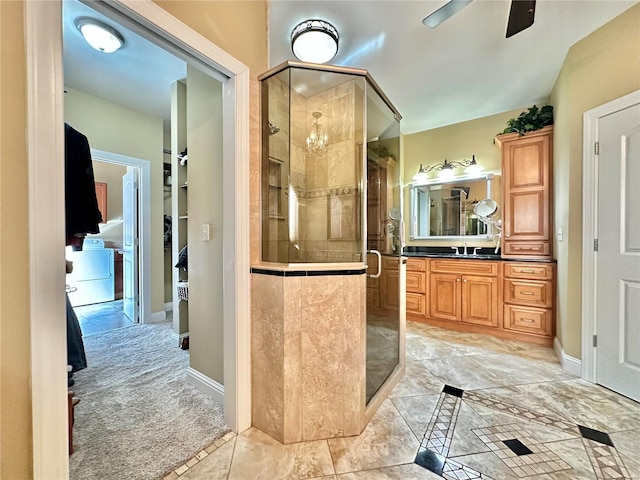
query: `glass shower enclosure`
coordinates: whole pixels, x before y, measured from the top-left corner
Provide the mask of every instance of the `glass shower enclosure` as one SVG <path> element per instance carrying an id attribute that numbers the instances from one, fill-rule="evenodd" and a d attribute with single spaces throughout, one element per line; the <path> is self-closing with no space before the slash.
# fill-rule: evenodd
<path id="1" fill-rule="evenodd" d="M 401 245 L 402 217 L 400 134 L 400 115 L 366 70 L 292 62 L 286 62 L 261 76 L 262 169 L 261 174 L 261 263 L 300 268 L 322 265 L 327 268 L 366 269 L 366 397 L 367 404 L 398 366 L 400 361 L 401 297 Z"/>

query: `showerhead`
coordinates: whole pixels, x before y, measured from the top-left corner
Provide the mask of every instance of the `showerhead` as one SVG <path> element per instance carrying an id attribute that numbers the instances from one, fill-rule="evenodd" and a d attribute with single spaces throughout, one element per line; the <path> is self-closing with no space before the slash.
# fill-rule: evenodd
<path id="1" fill-rule="evenodd" d="M 270 136 L 275 134 L 279 132 L 280 130 L 280 128 L 270 122 L 268 122 L 268 133 Z"/>

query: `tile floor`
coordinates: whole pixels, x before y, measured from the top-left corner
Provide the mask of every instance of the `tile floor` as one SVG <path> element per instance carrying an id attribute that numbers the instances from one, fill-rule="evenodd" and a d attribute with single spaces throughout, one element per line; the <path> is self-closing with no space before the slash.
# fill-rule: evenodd
<path id="1" fill-rule="evenodd" d="M 111 330 L 135 325 L 123 314 L 123 300 L 116 300 L 116 301 L 73 307 L 78 319 L 83 336 L 87 336 L 105 332 Z"/>
<path id="2" fill-rule="evenodd" d="M 521 478 L 536 480 L 557 480 L 627 478 L 640 479 L 640 404 L 568 374 L 562 370 L 552 349 L 480 335 L 455 333 L 409 321 L 407 328 L 407 373 L 361 434 L 355 437 L 282 445 L 254 427 L 238 435 L 229 434 L 165 477 L 169 479 L 306 479 L 317 478 L 346 480 L 367 479 L 483 479 L 506 480 Z"/>

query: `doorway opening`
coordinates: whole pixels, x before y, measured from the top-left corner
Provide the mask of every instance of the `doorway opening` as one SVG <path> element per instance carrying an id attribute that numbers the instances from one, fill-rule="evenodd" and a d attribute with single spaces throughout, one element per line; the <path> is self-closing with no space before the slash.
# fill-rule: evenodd
<path id="1" fill-rule="evenodd" d="M 147 209 L 141 208 L 147 195 L 145 187 L 149 183 L 149 161 L 127 157 L 117 158 L 107 152 L 93 150 L 92 155 L 98 205 L 103 217 L 99 234 L 89 235 L 85 238 L 83 250 L 75 252 L 68 246 L 66 250 L 66 259 L 72 262 L 73 270 L 66 278 L 68 296 L 78 318 L 82 334 L 86 336 L 150 321 L 149 316 L 143 314 L 142 304 L 149 305 L 150 299 L 140 294 L 140 286 L 149 282 L 144 274 L 148 269 L 148 242 L 140 241 L 149 237 L 149 219 L 145 213 Z M 125 232 L 133 232 L 136 252 L 129 251 L 125 254 Z M 132 176 L 137 179 L 135 189 L 127 194 L 124 187 L 126 178 Z M 129 266 L 125 279 L 125 256 Z M 135 252 L 135 261 L 130 259 Z"/>
<path id="2" fill-rule="evenodd" d="M 30 245 L 30 269 L 33 294 L 30 301 L 31 346 L 33 350 L 46 353 L 31 358 L 34 476 L 52 476 L 63 478 L 68 475 L 65 334 L 55 333 L 64 331 L 64 299 L 58 292 L 64 291 L 64 267 L 50 261 L 64 247 L 62 217 L 64 208 L 63 187 L 64 152 L 62 112 L 63 94 L 61 10 L 62 1 L 29 3 L 25 5 L 28 89 L 30 196 L 30 229 L 32 241 Z M 249 73 L 248 68 L 190 29 L 153 2 L 122 1 L 105 4 L 101 2 L 92 5 L 163 44 L 169 49 L 191 59 L 201 67 L 217 72 L 223 77 L 222 115 L 223 121 L 223 219 L 225 228 L 222 252 L 225 262 L 224 280 L 229 289 L 224 298 L 223 338 L 225 346 L 224 377 L 225 422 L 235 431 L 242 431 L 251 425 L 249 358 L 249 304 L 246 300 L 249 290 L 249 216 L 248 203 L 249 181 Z"/>

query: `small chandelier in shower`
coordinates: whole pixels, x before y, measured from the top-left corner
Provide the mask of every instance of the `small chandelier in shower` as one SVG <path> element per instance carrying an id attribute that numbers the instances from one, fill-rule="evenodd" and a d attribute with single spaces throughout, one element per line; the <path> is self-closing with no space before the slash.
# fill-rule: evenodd
<path id="1" fill-rule="evenodd" d="M 322 127 L 317 120 L 323 115 L 319 112 L 313 112 L 312 115 L 315 120 L 310 133 L 306 140 L 306 152 L 310 155 L 322 156 L 326 153 L 327 147 L 328 136 L 323 132 Z"/>

